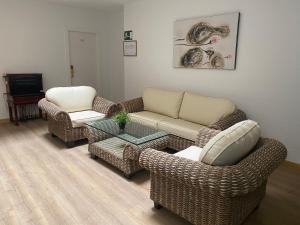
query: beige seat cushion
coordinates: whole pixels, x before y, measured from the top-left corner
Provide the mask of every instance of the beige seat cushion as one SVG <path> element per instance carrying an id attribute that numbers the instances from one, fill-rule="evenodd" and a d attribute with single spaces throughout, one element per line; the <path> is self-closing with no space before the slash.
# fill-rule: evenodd
<path id="1" fill-rule="evenodd" d="M 156 113 L 151 112 L 147 111 L 143 111 L 135 113 L 130 113 L 129 115 L 131 119 L 131 121 L 140 123 L 141 124 L 157 129 L 158 122 L 161 121 L 168 119 L 169 117 Z"/>
<path id="2" fill-rule="evenodd" d="M 67 112 L 74 112 L 79 111 L 88 110 L 92 109 L 93 106 L 93 102 L 96 95 L 96 91 L 94 88 L 87 86 L 75 86 L 73 87 L 57 87 L 49 89 L 46 93 L 46 99 L 51 102 L 53 103 L 63 110 Z"/>
<path id="3" fill-rule="evenodd" d="M 207 126 L 211 125 L 215 123 L 226 116 L 234 112 L 236 108 L 234 104 L 228 99 L 208 97 L 194 94 L 186 92 L 184 95 L 179 115 L 179 118 L 182 119 L 201 124 Z"/>
<path id="4" fill-rule="evenodd" d="M 80 127 L 84 125 L 85 123 L 102 119 L 105 117 L 105 114 L 90 110 L 86 110 L 86 111 L 75 112 L 69 113 L 70 118 L 72 123 L 72 125 L 75 129 L 75 127 Z"/>
<path id="5" fill-rule="evenodd" d="M 203 149 L 197 146 L 191 146 L 183 150 L 178 152 L 175 154 L 173 155 L 180 157 L 196 161 L 198 161 L 200 155 L 202 150 Z"/>
<path id="6" fill-rule="evenodd" d="M 199 130 L 204 127 L 202 125 L 183 120 L 177 119 L 168 118 L 163 121 L 159 121 L 158 124 L 158 129 L 162 130 L 174 135 L 190 140 L 195 141 L 197 137 Z"/>
<path id="7" fill-rule="evenodd" d="M 198 159 L 206 164 L 218 166 L 233 165 L 243 159 L 251 151 L 258 141 L 260 137 L 260 128 L 257 122 L 250 120 L 246 120 L 236 124 L 229 128 L 221 132 L 214 137 L 204 146 L 202 151 Z"/>
<path id="8" fill-rule="evenodd" d="M 183 96 L 183 92 L 179 92 L 162 90 L 153 88 L 146 88 L 144 91 L 143 96 L 144 110 L 161 114 L 169 116 L 173 118 L 178 118 L 178 115 L 182 101 Z"/>

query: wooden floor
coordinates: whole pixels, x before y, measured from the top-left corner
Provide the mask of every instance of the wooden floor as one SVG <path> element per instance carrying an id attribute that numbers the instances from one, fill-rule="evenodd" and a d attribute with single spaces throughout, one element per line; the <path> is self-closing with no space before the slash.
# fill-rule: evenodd
<path id="1" fill-rule="evenodd" d="M 117 224 L 128 225 L 177 225 L 190 224 L 179 217 L 164 209 L 160 210 L 153 209 L 152 202 L 149 198 L 149 175 L 145 172 L 138 173 L 131 181 L 126 180 L 117 170 L 100 161 L 92 160 L 89 156 L 86 144 L 68 150 L 59 140 L 50 136 L 47 132 L 46 121 L 31 121 L 22 124 L 19 128 L 9 124 L 0 124 L 0 224 L 14 224 L 19 225 L 26 224 L 83 225 L 93 224 L 102 225 L 113 225 Z M 286 164 L 280 167 L 272 176 L 267 189 L 267 195 L 260 208 L 251 215 L 244 225 L 300 225 L 300 171 Z"/>

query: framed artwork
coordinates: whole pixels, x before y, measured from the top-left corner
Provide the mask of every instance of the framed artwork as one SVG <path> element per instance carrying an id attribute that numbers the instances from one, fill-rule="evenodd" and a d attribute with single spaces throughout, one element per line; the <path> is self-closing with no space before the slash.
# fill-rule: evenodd
<path id="1" fill-rule="evenodd" d="M 180 20 L 175 21 L 174 26 L 174 37 L 173 64 L 175 68 L 194 68 L 199 69 L 203 68 L 210 69 L 224 69 L 233 70 L 236 66 L 236 55 L 239 20 L 240 12 L 237 12 L 224 14 L 204 17 Z"/>
<path id="2" fill-rule="evenodd" d="M 123 55 L 126 56 L 137 56 L 137 41 L 135 40 L 131 40 L 133 41 L 124 41 L 123 44 Z"/>

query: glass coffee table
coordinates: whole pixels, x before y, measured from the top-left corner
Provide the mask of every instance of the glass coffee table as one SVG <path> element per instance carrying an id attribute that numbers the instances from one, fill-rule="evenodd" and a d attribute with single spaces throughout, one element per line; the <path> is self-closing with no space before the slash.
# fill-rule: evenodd
<path id="1" fill-rule="evenodd" d="M 130 178 L 135 173 L 142 169 L 138 162 L 140 154 L 144 149 L 150 148 L 154 148 L 161 151 L 167 147 L 169 138 L 168 133 L 134 122 L 127 123 L 124 130 L 120 129 L 118 124 L 112 119 L 105 119 L 86 123 L 87 133 L 86 135 L 89 140 L 89 145 L 88 149 L 92 158 L 99 158 L 113 165 L 123 171 L 125 177 Z"/>

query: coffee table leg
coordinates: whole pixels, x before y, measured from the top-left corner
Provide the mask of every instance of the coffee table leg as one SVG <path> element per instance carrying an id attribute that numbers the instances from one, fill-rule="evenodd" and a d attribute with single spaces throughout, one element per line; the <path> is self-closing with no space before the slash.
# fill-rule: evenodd
<path id="1" fill-rule="evenodd" d="M 92 159 L 98 159 L 98 155 L 97 157 L 96 155 L 91 153 L 90 156 Z"/>
<path id="2" fill-rule="evenodd" d="M 127 179 L 131 179 L 133 177 L 131 176 L 133 175 L 124 173 L 124 177 Z"/>
<path id="3" fill-rule="evenodd" d="M 163 207 L 161 205 L 155 202 L 154 203 L 154 208 L 157 209 L 161 209 Z"/>

